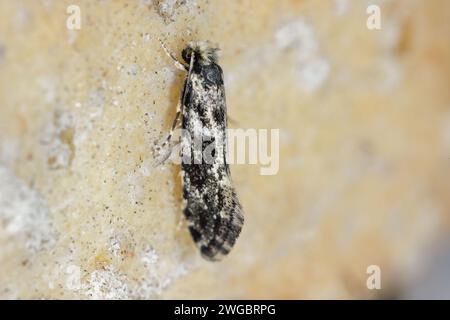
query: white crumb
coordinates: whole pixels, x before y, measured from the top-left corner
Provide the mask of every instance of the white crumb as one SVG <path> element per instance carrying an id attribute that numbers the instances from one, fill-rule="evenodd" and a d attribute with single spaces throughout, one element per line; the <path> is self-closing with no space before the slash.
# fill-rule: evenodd
<path id="1" fill-rule="evenodd" d="M 81 292 L 90 298 L 96 300 L 102 299 L 103 300 L 110 300 L 129 299 L 130 295 L 130 290 L 127 283 L 127 276 L 109 266 L 102 270 L 96 270 L 91 273 L 88 279 L 81 287 Z"/>
<path id="2" fill-rule="evenodd" d="M 313 93 L 322 87 L 324 83 L 329 76 L 330 70 L 330 66 L 327 60 L 320 58 L 313 58 L 301 67 L 297 69 L 298 77 L 298 81 L 300 85 L 304 90 L 309 93 Z"/>
<path id="3" fill-rule="evenodd" d="M 46 248 L 53 246 L 56 240 L 56 235 L 52 227 L 49 210 L 45 200 L 35 189 L 31 188 L 21 181 L 6 167 L 0 165 L 0 229 L 12 240 L 16 240 L 23 241 L 25 246 L 29 251 L 34 253 Z"/>
<path id="4" fill-rule="evenodd" d="M 283 51 L 293 51 L 294 61 L 293 74 L 299 86 L 307 93 L 313 93 L 322 88 L 329 76 L 331 67 L 328 61 L 321 54 L 319 48 L 319 43 L 312 26 L 302 19 L 296 19 L 285 24 L 278 29 L 275 33 L 275 39 L 276 47 Z"/>
<path id="5" fill-rule="evenodd" d="M 20 143 L 18 139 L 13 137 L 3 136 L 5 137 L 0 137 L 0 164 L 3 164 L 9 166 L 13 164 L 15 162 L 19 155 Z"/>

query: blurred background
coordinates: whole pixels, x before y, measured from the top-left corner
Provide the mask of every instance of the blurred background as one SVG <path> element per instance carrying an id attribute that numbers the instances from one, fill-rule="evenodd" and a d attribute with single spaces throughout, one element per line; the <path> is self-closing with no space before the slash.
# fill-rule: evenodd
<path id="1" fill-rule="evenodd" d="M 450 264 L 450 173 L 450 2 L 445 0 L 296 0 L 236 1 L 178 0 L 62 0 L 0 0 L 0 299 L 147 299 L 176 298 L 369 299 L 450 298 L 448 271 Z M 220 264 L 202 260 L 190 237 L 183 215 L 179 167 L 170 163 L 155 167 L 152 148 L 169 130 L 184 78 L 161 48 L 158 38 L 162 38 L 177 57 L 190 40 L 209 40 L 220 44 L 229 113 L 234 128 L 280 129 L 279 170 L 275 175 L 261 176 L 259 165 L 232 165 L 232 176 L 245 212 L 245 226 L 232 252 Z"/>

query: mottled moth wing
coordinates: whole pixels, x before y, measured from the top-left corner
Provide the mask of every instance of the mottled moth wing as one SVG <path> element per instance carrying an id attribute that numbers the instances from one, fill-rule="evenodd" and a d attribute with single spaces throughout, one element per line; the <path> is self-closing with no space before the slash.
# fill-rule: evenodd
<path id="1" fill-rule="evenodd" d="M 184 212 L 189 224 L 189 230 L 203 257 L 209 260 L 218 260 L 223 256 L 229 253 L 241 231 L 244 220 L 241 207 L 232 183 L 229 166 L 226 160 L 226 136 L 227 122 L 226 103 L 222 69 L 215 61 L 205 60 L 194 52 L 193 67 L 185 82 L 183 97 L 182 130 L 191 138 L 182 137 L 182 163 Z M 213 161 L 205 161 L 202 157 L 207 150 L 212 157 Z M 196 145 L 192 140 L 199 138 L 200 134 L 206 140 Z"/>

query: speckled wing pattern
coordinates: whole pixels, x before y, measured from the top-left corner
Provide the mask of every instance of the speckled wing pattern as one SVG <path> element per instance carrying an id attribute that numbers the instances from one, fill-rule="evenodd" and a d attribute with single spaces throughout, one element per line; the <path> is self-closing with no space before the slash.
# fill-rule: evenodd
<path id="1" fill-rule="evenodd" d="M 232 183 L 229 166 L 226 160 L 226 137 L 227 121 L 226 104 L 222 70 L 219 65 L 211 61 L 206 62 L 199 58 L 192 64 L 192 69 L 185 82 L 183 97 L 182 129 L 190 135 L 191 139 L 182 138 L 182 162 L 184 213 L 188 221 L 190 232 L 203 257 L 209 260 L 217 260 L 229 253 L 241 231 L 244 220 L 241 207 Z M 210 145 L 215 146 L 212 151 L 213 161 L 208 163 L 195 163 L 195 159 L 201 159 L 202 154 Z M 197 149 L 192 140 L 201 135 L 208 141 L 202 141 Z"/>

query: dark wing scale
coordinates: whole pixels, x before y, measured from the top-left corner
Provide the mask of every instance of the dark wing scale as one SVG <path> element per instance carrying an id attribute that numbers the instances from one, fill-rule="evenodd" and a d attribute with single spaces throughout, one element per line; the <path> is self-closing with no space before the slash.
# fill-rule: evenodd
<path id="1" fill-rule="evenodd" d="M 189 229 L 193 239 L 199 248 L 203 257 L 209 260 L 218 260 L 223 256 L 229 253 L 241 231 L 243 223 L 242 209 L 232 183 L 228 164 L 224 161 L 219 162 L 196 164 L 182 163 L 183 181 L 183 195 L 185 202 L 184 213 L 189 223 Z M 217 143 L 221 141 L 226 142 L 226 107 L 222 73 L 221 67 L 214 63 L 206 65 L 195 62 L 190 78 L 186 80 L 184 91 L 184 102 L 182 128 L 186 130 L 192 138 L 199 133 L 204 127 L 210 132 L 211 140 L 207 143 L 202 145 L 202 150 L 213 141 Z M 221 155 L 218 148 L 215 153 L 215 159 L 221 158 L 225 159 L 225 148 Z M 183 150 L 193 146 L 183 139 Z"/>

